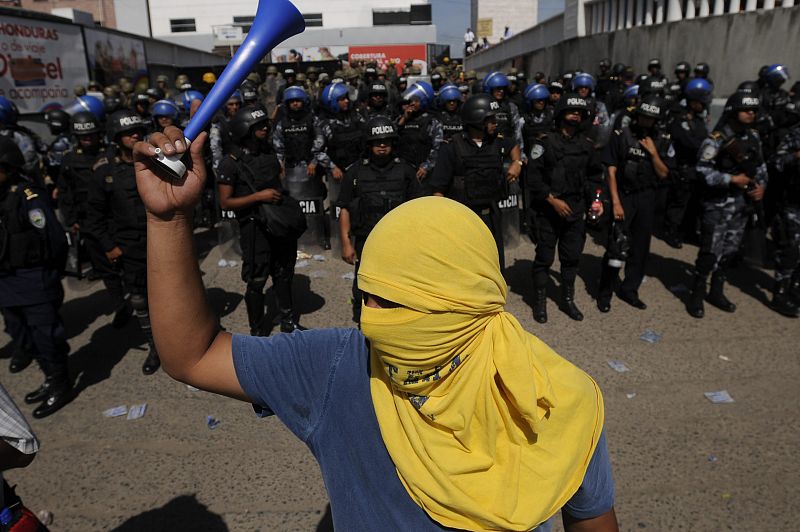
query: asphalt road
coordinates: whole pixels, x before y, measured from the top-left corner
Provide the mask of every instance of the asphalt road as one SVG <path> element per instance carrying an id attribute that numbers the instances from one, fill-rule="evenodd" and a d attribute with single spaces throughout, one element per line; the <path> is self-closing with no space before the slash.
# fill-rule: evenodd
<path id="1" fill-rule="evenodd" d="M 527 328 L 597 379 L 605 395 L 607 435 L 617 483 L 617 513 L 622 530 L 797 530 L 793 508 L 798 496 L 800 424 L 796 391 L 800 375 L 800 321 L 783 318 L 766 308 L 772 273 L 743 264 L 733 272 L 728 295 L 740 308 L 733 315 L 708 307 L 705 320 L 691 319 L 684 310 L 681 287 L 690 286 L 689 266 L 697 255 L 695 246 L 675 251 L 654 240 L 646 281 L 639 293 L 650 307 L 640 312 L 615 298 L 610 314 L 600 314 L 591 297 L 602 251 L 590 240 L 580 273 L 577 302 L 587 317 L 582 323 L 571 321 L 551 299 L 549 324 L 535 324 L 530 310 L 532 245 L 526 242 L 507 252 L 507 278 L 511 288 L 508 307 Z M 308 450 L 274 419 L 256 419 L 249 405 L 188 388 L 160 372 L 150 378 L 141 374 L 145 343 L 133 320 L 122 331 L 111 328 L 109 304 L 98 283 L 69 280 L 63 311 L 72 350 L 71 367 L 80 395 L 68 406 L 48 419 L 31 421 L 43 448 L 30 467 L 7 474 L 31 509 L 53 512 L 52 531 L 313 530 L 324 527 L 327 496 L 316 464 Z M 309 327 L 350 327 L 350 281 L 341 277 L 352 270 L 335 253 L 309 249 L 327 259 L 298 264 L 295 292 L 302 325 Z M 219 268 L 219 258 L 238 259 L 229 244 L 218 245 L 214 234 L 199 235 L 202 268 L 210 300 L 228 331 L 247 332 L 239 265 Z M 42 375 L 34 366 L 17 375 L 10 375 L 3 360 L 0 379 L 20 405 L 24 394 L 38 386 Z M 136 420 L 103 417 L 110 407 L 148 403 L 145 416 Z M 703 393 L 727 389 L 735 403 L 713 405 Z M 662 336 L 656 344 L 645 343 L 639 336 L 649 328 Z M 608 366 L 608 360 L 621 360 L 630 370 L 621 374 Z M 212 431 L 207 425 L 207 415 L 220 422 Z M 556 274 L 550 296 L 558 295 Z"/>

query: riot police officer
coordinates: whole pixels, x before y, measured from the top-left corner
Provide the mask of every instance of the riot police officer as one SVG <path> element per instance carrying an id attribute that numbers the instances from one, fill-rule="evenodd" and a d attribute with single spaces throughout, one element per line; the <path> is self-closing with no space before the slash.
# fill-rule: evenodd
<path id="1" fill-rule="evenodd" d="M 695 275 L 687 309 L 691 316 L 701 319 L 704 315 L 704 300 L 706 296 L 706 281 L 711 273 L 711 282 L 707 301 L 725 312 L 735 312 L 736 306 L 726 298 L 723 292 L 728 266 L 740 247 L 747 221 L 748 201 L 761 202 L 768 178 L 759 136 L 753 128 L 760 102 L 756 96 L 736 92 L 729 98 L 722 117 L 712 133 L 702 143 L 696 170 L 704 183 L 703 216 L 701 230 L 701 244 L 695 264 Z"/>
<path id="2" fill-rule="evenodd" d="M 497 124 L 497 134 L 502 137 L 512 139 L 518 146 L 522 146 L 522 142 L 521 133 L 522 123 L 517 106 L 508 99 L 508 91 L 510 83 L 506 75 L 500 72 L 492 72 L 486 76 L 483 83 L 485 92 L 492 96 Z"/>
<path id="3" fill-rule="evenodd" d="M 320 160 L 325 167 L 329 169 L 332 178 L 338 182 L 343 178 L 345 170 L 360 158 L 363 150 L 364 128 L 363 116 L 352 108 L 348 87 L 342 83 L 332 83 L 324 88 L 321 101 L 329 114 L 329 118 L 323 121 L 322 126 L 323 135 L 326 145 L 326 152 L 320 156 Z"/>
<path id="4" fill-rule="evenodd" d="M 264 108 L 247 108 L 239 109 L 230 122 L 231 138 L 235 145 L 220 165 L 217 182 L 221 209 L 234 210 L 240 230 L 240 242 L 243 254 L 242 279 L 246 284 L 245 301 L 251 335 L 255 336 L 264 334 L 265 301 L 264 286 L 271 275 L 277 299 L 281 333 L 304 329 L 297 322 L 294 313 L 292 286 L 297 249 L 297 239 L 281 238 L 270 233 L 260 211 L 261 206 L 280 203 L 284 193 L 280 177 L 281 165 L 269 139 L 269 119 Z"/>
<path id="5" fill-rule="evenodd" d="M 22 153 L 25 161 L 23 173 L 31 179 L 41 185 L 43 184 L 40 168 L 41 160 L 41 155 L 45 152 L 45 148 L 40 138 L 32 131 L 18 123 L 19 113 L 15 104 L 4 96 L 0 96 L 0 136 L 8 137 L 15 143 Z"/>
<path id="6" fill-rule="evenodd" d="M 775 283 L 773 289 L 773 298 L 769 306 L 777 312 L 788 317 L 797 317 L 800 311 L 800 125 L 795 125 L 785 137 L 778 147 L 772 163 L 776 171 L 775 179 L 770 179 L 770 189 L 779 191 L 779 199 L 777 203 L 777 213 L 772 222 L 772 233 L 776 246 L 775 267 Z"/>
<path id="7" fill-rule="evenodd" d="M 397 156 L 416 168 L 416 174 L 420 187 L 418 195 L 426 195 L 430 192 L 427 180 L 435 164 L 439 149 L 443 139 L 443 131 L 442 126 L 435 114 L 428 110 L 434 99 L 433 88 L 424 81 L 418 81 L 411 85 L 402 95 L 403 114 L 398 118 L 399 137 L 397 145 Z"/>
<path id="8" fill-rule="evenodd" d="M 680 228 L 695 185 L 697 156 L 701 145 L 708 135 L 704 113 L 711 102 L 712 86 L 704 79 L 696 77 L 688 82 L 684 90 L 686 97 L 686 106 L 681 114 L 674 117 L 667 127 L 674 145 L 677 170 L 672 175 L 667 194 L 664 216 L 664 241 L 672 247 L 678 249 L 682 248 L 682 238 Z"/>
<path id="9" fill-rule="evenodd" d="M 397 127 L 388 117 L 376 116 L 368 121 L 366 127 L 366 137 L 368 148 L 368 157 L 352 165 L 347 171 L 337 203 L 341 210 L 339 221 L 340 238 L 342 243 L 341 256 L 347 263 L 355 265 L 356 275 L 353 282 L 353 321 L 358 323 L 360 319 L 362 296 L 357 284 L 357 276 L 360 257 L 368 235 L 382 217 L 394 208 L 413 197 L 416 179 L 415 168 L 393 154 L 393 150 L 398 138 Z"/>
<path id="10" fill-rule="evenodd" d="M 668 85 L 668 79 L 662 73 L 662 66 L 659 58 L 654 58 L 647 62 L 649 63 L 647 69 L 650 76 L 656 79 L 665 89 Z"/>
<path id="11" fill-rule="evenodd" d="M 534 304 L 534 319 L 541 324 L 547 322 L 546 295 L 550 267 L 553 263 L 557 247 L 561 266 L 561 284 L 563 307 L 569 317 L 579 322 L 584 318 L 574 301 L 576 280 L 579 263 L 585 241 L 585 214 L 592 197 L 596 197 L 596 191 L 601 184 L 603 168 L 592 141 L 583 132 L 581 125 L 590 112 L 590 102 L 576 94 L 566 94 L 560 101 L 555 111 L 555 131 L 546 133 L 538 142 L 538 149 L 533 150 L 529 159 L 526 187 L 530 190 L 534 220 L 536 251 L 533 273 L 535 291 Z M 594 215 L 599 218 L 603 214 L 602 203 Z"/>
<path id="12" fill-rule="evenodd" d="M 520 147 L 512 138 L 501 137 L 497 134 L 496 109 L 494 98 L 487 94 L 478 94 L 470 97 L 462 106 L 462 118 L 465 128 L 462 132 L 453 136 L 450 142 L 441 147 L 431 179 L 431 185 L 434 195 L 451 197 L 472 209 L 484 222 L 491 231 L 497 245 L 500 267 L 504 267 L 504 250 L 501 219 L 498 201 L 508 196 L 507 183 L 518 180 L 523 164 Z M 510 158 L 511 163 L 505 176 L 503 170 L 504 160 Z"/>
<path id="13" fill-rule="evenodd" d="M 40 387 L 25 396 L 26 404 L 42 403 L 32 412 L 34 417 L 43 418 L 63 407 L 72 399 L 73 392 L 68 373 L 68 347 L 64 326 L 58 314 L 64 296 L 60 276 L 66 254 L 66 242 L 64 233 L 48 200 L 46 192 L 26 177 L 22 172 L 25 162 L 22 152 L 10 138 L 0 136 L 0 244 L 0 304 L 6 327 L 18 352 L 35 357 L 45 375 L 45 381 Z"/>
<path id="14" fill-rule="evenodd" d="M 638 309 L 646 309 L 646 304 L 639 298 L 638 290 L 643 280 L 655 218 L 656 187 L 668 177 L 673 161 L 674 151 L 668 135 L 658 132 L 657 123 L 663 112 L 663 101 L 654 95 L 643 98 L 638 105 L 635 116 L 630 126 L 614 131 L 603 155 L 603 162 L 607 169 L 608 186 L 612 202 L 615 223 L 621 224 L 630 242 L 630 253 L 625 266 L 625 277 L 620 287 L 619 298 Z M 597 305 L 601 312 L 609 312 L 614 285 L 620 270 L 609 264 L 608 248 L 603 258 Z"/>
<path id="15" fill-rule="evenodd" d="M 378 80 L 373 80 L 368 86 L 367 106 L 365 110 L 368 120 L 378 115 L 393 118 L 393 112 L 389 100 L 389 92 L 386 84 Z"/>
<path id="16" fill-rule="evenodd" d="M 145 375 L 153 374 L 161 365 L 153 339 L 150 323 L 147 296 L 146 256 L 147 251 L 146 234 L 146 211 L 137 189 L 133 161 L 133 145 L 144 138 L 147 130 L 147 122 L 131 110 L 120 110 L 110 116 L 107 125 L 108 138 L 114 143 L 94 164 L 92 177 L 89 183 L 88 198 L 87 231 L 98 240 L 108 260 L 121 269 L 125 287 L 130 293 L 130 303 L 149 346 L 149 352 L 141 369 Z"/>
<path id="17" fill-rule="evenodd" d="M 639 103 L 639 85 L 631 85 L 626 88 L 622 94 L 623 100 L 623 107 L 614 112 L 611 118 L 612 130 L 619 130 L 630 125 L 632 121 Z"/>
<path id="18" fill-rule="evenodd" d="M 163 132 L 166 127 L 171 126 L 180 126 L 180 110 L 177 104 L 171 100 L 165 99 L 158 101 L 151 106 L 150 112 L 153 122 L 154 131 Z"/>
<path id="19" fill-rule="evenodd" d="M 596 97 L 601 101 L 606 102 L 606 97 L 613 88 L 615 81 L 611 72 L 610 73 L 611 65 L 611 61 L 607 58 L 603 58 L 598 64 L 599 70 L 596 77 L 597 81 L 596 92 Z"/>
<path id="20" fill-rule="evenodd" d="M 446 84 L 441 89 L 438 97 L 441 109 L 438 115 L 438 119 L 442 125 L 443 141 L 449 141 L 453 135 L 463 131 L 463 124 L 460 110 L 462 103 L 462 94 L 459 88 L 453 84 Z"/>
<path id="21" fill-rule="evenodd" d="M 72 146 L 72 140 L 69 135 L 70 123 L 70 118 L 69 114 L 59 108 L 58 110 L 50 110 L 45 113 L 45 121 L 47 122 L 50 132 L 54 137 L 48 147 L 45 162 L 45 173 L 48 186 L 55 186 L 58 177 L 61 164 L 65 153 L 69 151 Z"/>
<path id="22" fill-rule="evenodd" d="M 675 80 L 668 84 L 668 87 L 666 99 L 674 105 L 678 105 L 685 96 L 684 91 L 685 87 L 689 80 L 689 76 L 691 68 L 690 64 L 684 60 L 676 64 L 674 71 Z"/>
<path id="23" fill-rule="evenodd" d="M 87 220 L 89 211 L 88 200 L 90 185 L 94 172 L 95 163 L 99 157 L 106 156 L 102 138 L 103 131 L 97 118 L 89 112 L 81 112 L 74 115 L 71 122 L 71 131 L 77 142 L 75 148 L 67 153 L 64 157 L 58 182 L 60 203 L 60 210 L 66 226 L 76 241 L 82 242 L 88 254 L 95 276 L 102 280 L 114 306 L 115 314 L 112 324 L 118 328 L 123 326 L 131 316 L 132 309 L 126 300 L 121 277 L 117 267 L 110 262 L 98 238 L 88 231 Z"/>
<path id="24" fill-rule="evenodd" d="M 595 82 L 593 77 L 586 73 L 577 73 L 572 80 L 572 85 L 574 92 L 588 103 L 589 108 L 582 124 L 583 132 L 594 141 L 596 147 L 604 146 L 610 133 L 610 120 L 608 112 L 604 103 L 593 97 L 593 93 L 595 86 Z"/>
<path id="25" fill-rule="evenodd" d="M 216 172 L 221 162 L 225 156 L 231 150 L 231 142 L 229 132 L 229 122 L 242 105 L 242 100 L 240 91 L 236 90 L 231 95 L 226 102 L 224 110 L 215 117 L 210 128 L 209 135 L 210 148 L 212 155 L 212 169 Z"/>
<path id="26" fill-rule="evenodd" d="M 553 125 L 553 107 L 547 105 L 551 94 L 545 85 L 537 83 L 532 83 L 525 89 L 524 94 L 526 105 L 526 111 L 522 114 L 523 123 L 522 134 L 524 147 L 526 155 L 530 156 L 530 150 L 536 144 L 536 140 L 552 129 Z"/>

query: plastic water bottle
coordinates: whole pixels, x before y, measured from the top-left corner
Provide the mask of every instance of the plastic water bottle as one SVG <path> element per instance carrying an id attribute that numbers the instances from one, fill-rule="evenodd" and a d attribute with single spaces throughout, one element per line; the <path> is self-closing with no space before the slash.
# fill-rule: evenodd
<path id="1" fill-rule="evenodd" d="M 602 189 L 598 188 L 595 192 L 595 197 L 591 205 L 587 216 L 589 223 L 597 223 L 600 218 L 600 213 L 602 208 L 602 204 L 601 197 Z"/>

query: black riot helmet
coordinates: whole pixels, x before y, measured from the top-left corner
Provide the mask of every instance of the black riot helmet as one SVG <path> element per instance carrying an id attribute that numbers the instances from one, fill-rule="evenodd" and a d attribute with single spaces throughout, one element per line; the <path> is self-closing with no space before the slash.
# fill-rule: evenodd
<path id="1" fill-rule="evenodd" d="M 394 139 L 398 138 L 398 133 L 397 128 L 393 121 L 387 117 L 380 115 L 378 115 L 371 118 L 366 125 L 366 139 L 368 143 L 378 140 L 385 139 Z"/>
<path id="2" fill-rule="evenodd" d="M 758 82 L 754 81 L 745 81 L 740 83 L 736 91 L 741 93 L 748 94 L 753 94 L 757 95 L 759 91 L 759 87 Z"/>
<path id="3" fill-rule="evenodd" d="M 706 63 L 701 62 L 697 64 L 694 68 L 694 73 L 696 77 L 707 78 L 710 73 L 710 66 Z"/>
<path id="4" fill-rule="evenodd" d="M 486 119 L 495 116 L 495 110 L 492 106 L 494 99 L 490 94 L 481 93 L 469 97 L 463 105 L 461 111 L 461 117 L 464 124 L 482 129 Z"/>
<path id="5" fill-rule="evenodd" d="M 599 65 L 600 69 L 605 71 L 611 67 L 611 63 L 609 59 L 605 58 L 600 60 Z"/>
<path id="6" fill-rule="evenodd" d="M 104 98 L 103 103 L 104 108 L 106 115 L 110 115 L 116 111 L 122 109 L 123 105 L 122 101 L 118 96 L 114 96 Z"/>
<path id="7" fill-rule="evenodd" d="M 240 91 L 244 105 L 252 105 L 258 102 L 258 98 L 257 89 L 255 85 L 251 81 L 247 80 L 240 85 Z"/>
<path id="8" fill-rule="evenodd" d="M 584 98 L 575 93 L 569 93 L 562 96 L 559 100 L 555 108 L 554 117 L 557 122 L 561 120 L 567 111 L 578 111 L 582 114 L 582 119 L 587 119 L 589 112 L 589 102 Z"/>
<path id="9" fill-rule="evenodd" d="M 72 117 L 71 130 L 72 134 L 76 136 L 95 134 L 101 132 L 101 128 L 96 117 L 91 113 L 86 111 L 77 113 Z"/>
<path id="10" fill-rule="evenodd" d="M 14 141 L 10 137 L 4 136 L 0 136 L 0 165 L 7 167 L 10 169 L 19 171 L 24 167 L 25 163 L 24 157 L 21 151 Z"/>
<path id="11" fill-rule="evenodd" d="M 661 118 L 664 109 L 663 100 L 659 97 L 655 95 L 649 95 L 642 98 L 636 108 L 636 114 L 642 116 L 650 117 L 657 120 Z"/>
<path id="12" fill-rule="evenodd" d="M 626 67 L 627 66 L 622 63 L 615 63 L 611 69 L 611 74 L 616 77 L 620 77 L 625 71 Z"/>
<path id="13" fill-rule="evenodd" d="M 135 131 L 139 131 L 143 133 L 147 132 L 147 124 L 144 119 L 133 111 L 128 109 L 125 109 L 114 112 L 109 118 L 107 122 L 107 129 L 109 137 L 116 142 L 121 134 Z"/>
<path id="14" fill-rule="evenodd" d="M 50 128 L 50 132 L 55 135 L 66 132 L 68 130 L 70 122 L 70 115 L 61 109 L 54 109 L 46 112 L 44 116 L 45 120 Z"/>
<path id="15" fill-rule="evenodd" d="M 674 72 L 677 76 L 678 75 L 682 73 L 688 75 L 690 73 L 691 67 L 689 63 L 685 61 L 680 61 L 675 67 Z"/>
<path id="16" fill-rule="evenodd" d="M 259 125 L 269 123 L 269 118 L 265 110 L 260 107 L 244 107 L 237 111 L 231 118 L 229 123 L 231 138 L 236 142 L 240 142 L 248 137 L 253 127 Z"/>
<path id="17" fill-rule="evenodd" d="M 153 98 L 157 100 L 162 100 L 165 96 L 164 92 L 160 88 L 154 87 L 146 89 L 145 93 L 148 97 Z"/>
<path id="18" fill-rule="evenodd" d="M 760 101 L 757 95 L 737 91 L 728 98 L 724 110 L 725 113 L 752 110 L 757 111 L 760 106 Z"/>
<path id="19" fill-rule="evenodd" d="M 386 86 L 383 82 L 378 81 L 374 81 L 369 85 L 368 90 L 368 96 L 377 95 L 381 95 L 385 96 L 388 95 L 388 90 Z"/>

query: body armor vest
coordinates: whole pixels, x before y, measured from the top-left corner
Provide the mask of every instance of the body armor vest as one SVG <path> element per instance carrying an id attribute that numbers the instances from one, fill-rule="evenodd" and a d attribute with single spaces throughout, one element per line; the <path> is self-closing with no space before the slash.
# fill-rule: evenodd
<path id="1" fill-rule="evenodd" d="M 495 116 L 497 123 L 497 135 L 506 138 L 513 138 L 514 132 L 514 125 L 512 121 L 512 117 L 511 104 L 506 100 L 498 102 L 496 101 L 491 102 L 491 109 L 495 112 Z"/>
<path id="2" fill-rule="evenodd" d="M 283 130 L 285 145 L 285 153 L 286 163 L 289 168 L 297 165 L 302 162 L 309 163 L 312 158 L 312 150 L 315 132 L 314 131 L 314 121 L 312 113 L 306 113 L 302 116 L 298 118 L 289 117 L 289 113 L 285 113 L 281 123 Z"/>
<path id="3" fill-rule="evenodd" d="M 582 201 L 587 180 L 586 170 L 594 148 L 589 140 L 579 136 L 575 136 L 571 138 L 566 138 L 559 133 L 553 132 L 547 135 L 545 142 L 545 154 L 549 151 L 548 161 L 554 161 L 555 164 L 550 171 L 543 172 L 543 180 L 549 187 L 552 194 L 558 198 L 563 199 L 567 198 L 573 201 Z"/>
<path id="4" fill-rule="evenodd" d="M 25 188 L 31 185 L 22 180 L 18 185 L 13 185 L 7 188 L 0 202 L 0 272 L 8 273 L 20 268 L 27 268 L 45 265 L 51 257 L 47 236 L 45 227 L 38 229 L 29 220 L 29 215 L 25 203 L 27 202 Z M 43 191 L 36 189 L 37 194 L 44 195 Z"/>
<path id="5" fill-rule="evenodd" d="M 463 131 L 463 123 L 460 114 L 457 112 L 452 114 L 444 111 L 439 114 L 439 119 L 442 124 L 443 131 L 445 140 L 450 140 L 455 135 Z"/>
<path id="6" fill-rule="evenodd" d="M 387 213 L 404 202 L 406 197 L 408 170 L 398 158 L 383 168 L 378 167 L 365 160 L 360 165 L 354 181 L 355 199 L 356 206 L 350 209 L 355 213 L 353 228 L 353 233 L 359 236 L 366 236 Z"/>
<path id="7" fill-rule="evenodd" d="M 360 159 L 363 149 L 363 145 L 364 134 L 361 123 L 352 115 L 335 119 L 331 121 L 332 136 L 329 140 L 329 155 L 333 162 L 340 168 L 344 169 Z"/>
<path id="8" fill-rule="evenodd" d="M 417 167 L 428 158 L 433 144 L 430 136 L 428 133 L 429 126 L 433 117 L 426 112 L 424 112 L 408 121 L 399 131 L 399 138 L 397 144 L 397 156 L 413 166 Z"/>
<path id="9" fill-rule="evenodd" d="M 472 146 L 467 139 L 464 133 L 453 136 L 452 142 L 454 147 L 455 157 L 453 184 L 451 188 L 451 197 L 468 205 L 486 205 L 503 198 L 507 197 L 507 187 L 503 172 L 503 165 L 504 149 L 501 142 L 497 139 L 484 139 L 482 147 L 476 151 L 476 147 Z"/>

